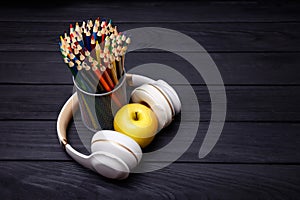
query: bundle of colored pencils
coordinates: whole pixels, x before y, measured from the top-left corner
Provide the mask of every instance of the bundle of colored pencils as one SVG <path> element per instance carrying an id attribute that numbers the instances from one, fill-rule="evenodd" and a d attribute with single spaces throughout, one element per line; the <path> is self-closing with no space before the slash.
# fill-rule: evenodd
<path id="1" fill-rule="evenodd" d="M 103 93 L 112 91 L 119 82 L 124 73 L 124 56 L 127 50 L 127 47 L 130 43 L 130 38 L 123 33 L 117 31 L 117 27 L 112 25 L 112 21 L 110 20 L 101 19 L 98 17 L 95 21 L 91 20 L 83 21 L 81 27 L 77 22 L 74 27 L 71 23 L 70 26 L 70 30 L 68 35 L 65 31 L 64 36 L 60 36 L 59 46 L 64 60 L 73 75 L 77 85 L 86 92 L 95 93 Z"/>

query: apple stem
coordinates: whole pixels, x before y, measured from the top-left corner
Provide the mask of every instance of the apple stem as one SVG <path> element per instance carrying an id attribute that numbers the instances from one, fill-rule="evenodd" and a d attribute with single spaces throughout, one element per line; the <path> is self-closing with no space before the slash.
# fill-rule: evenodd
<path id="1" fill-rule="evenodd" d="M 138 118 L 138 112 L 135 112 L 135 119 L 137 122 Z"/>

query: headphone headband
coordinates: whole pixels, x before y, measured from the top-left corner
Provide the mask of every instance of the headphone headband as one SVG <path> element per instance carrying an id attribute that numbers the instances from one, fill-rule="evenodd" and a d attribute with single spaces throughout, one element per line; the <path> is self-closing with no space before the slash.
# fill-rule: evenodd
<path id="1" fill-rule="evenodd" d="M 155 82 L 154 80 L 148 77 L 140 75 L 134 74 L 126 74 L 126 77 L 127 85 L 131 86 L 136 87 L 140 86 L 146 83 L 150 83 Z"/>
<path id="2" fill-rule="evenodd" d="M 64 105 L 59 114 L 57 121 L 57 133 L 60 144 L 61 144 L 65 147 L 68 143 L 67 141 L 66 130 L 70 121 L 71 120 L 73 116 L 73 112 L 77 112 L 76 111 L 78 108 L 78 99 L 76 91 L 67 101 Z"/>

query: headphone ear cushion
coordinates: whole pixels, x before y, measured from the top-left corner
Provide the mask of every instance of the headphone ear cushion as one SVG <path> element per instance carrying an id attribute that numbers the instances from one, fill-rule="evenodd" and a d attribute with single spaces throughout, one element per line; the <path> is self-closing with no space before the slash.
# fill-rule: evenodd
<path id="1" fill-rule="evenodd" d="M 172 111 L 167 101 L 160 91 L 155 87 L 149 84 L 144 84 L 133 91 L 131 95 L 131 100 L 135 103 L 147 104 L 155 114 L 158 120 L 158 131 L 170 124 L 172 120 Z"/>
<path id="2" fill-rule="evenodd" d="M 157 86 L 165 92 L 169 98 L 172 103 L 173 107 L 175 111 L 175 114 L 178 114 L 180 112 L 181 108 L 181 102 L 177 93 L 174 89 L 173 87 L 172 87 L 166 82 L 162 80 L 159 80 L 154 83 Z"/>
<path id="3" fill-rule="evenodd" d="M 109 130 L 103 130 L 96 133 L 95 133 L 92 139 L 91 143 L 91 147 L 92 153 L 101 152 L 106 152 L 111 154 L 125 162 L 130 170 L 131 170 L 138 165 L 142 157 L 142 151 L 140 147 L 134 140 L 127 136 L 121 133 L 115 131 Z"/>

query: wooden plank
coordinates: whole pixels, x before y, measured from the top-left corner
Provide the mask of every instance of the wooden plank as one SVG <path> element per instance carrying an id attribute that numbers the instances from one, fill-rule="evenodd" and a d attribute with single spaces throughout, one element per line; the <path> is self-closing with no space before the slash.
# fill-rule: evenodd
<path id="1" fill-rule="evenodd" d="M 219 23 L 171 23 L 163 23 L 159 24 L 153 23 L 127 23 L 118 25 L 119 30 L 123 31 L 135 28 L 148 27 L 160 27 L 167 28 L 179 31 L 191 37 L 204 47 L 208 52 L 217 52 L 224 51 L 228 52 L 245 51 L 258 51 L 263 52 L 268 51 L 272 52 L 285 51 L 300 51 L 300 38 L 299 34 L 300 30 L 300 23 Z M 0 51 L 59 51 L 58 45 L 59 36 L 67 30 L 69 26 L 67 22 L 42 22 L 1 22 L 0 26 L 3 27 L 0 33 Z M 178 39 L 177 46 L 188 45 L 183 41 Z M 150 34 L 155 38 L 160 38 L 159 33 L 154 32 Z"/>
<path id="2" fill-rule="evenodd" d="M 168 198 L 173 199 L 267 199 L 295 199 L 299 197 L 300 174 L 299 111 L 299 81 L 297 77 L 299 73 L 296 59 L 299 55 L 299 3 L 278 3 L 246 2 L 236 2 L 188 3 L 184 2 L 116 3 L 99 4 L 80 2 L 71 5 L 9 8 L 0 8 L 0 24 L 2 28 L 0 35 L 0 122 L 1 131 L 0 150 L 0 199 L 66 199 L 133 198 L 140 199 L 148 196 L 154 199 Z M 200 160 L 197 155 L 210 119 L 210 99 L 203 81 L 194 71 L 183 70 L 187 63 L 181 59 L 165 53 L 136 53 L 126 59 L 130 68 L 146 61 L 162 62 L 171 66 L 183 73 L 191 82 L 200 102 L 201 120 L 195 119 L 196 113 L 189 105 L 199 105 L 195 100 L 186 101 L 181 121 L 186 134 L 190 133 L 192 124 L 199 123 L 198 133 L 192 145 L 178 161 L 163 169 L 152 173 L 133 175 L 127 180 L 120 182 L 106 180 L 79 165 L 68 157 L 59 146 L 55 129 L 56 118 L 61 107 L 72 91 L 71 76 L 62 62 L 58 53 L 57 42 L 58 35 L 72 22 L 100 15 L 111 16 L 119 24 L 121 29 L 144 26 L 161 26 L 179 30 L 195 39 L 211 52 L 215 52 L 212 56 L 218 65 L 226 83 L 228 105 L 227 122 L 219 141 L 211 153 L 205 158 Z M 172 139 L 178 128 L 180 120 L 179 115 L 173 124 L 156 137 L 155 142 L 144 151 L 152 151 L 165 145 Z M 78 149 L 85 152 L 73 124 L 70 128 L 70 142 Z M 185 90 L 186 86 L 181 83 L 173 83 L 181 95 L 189 95 Z M 214 92 L 219 92 L 216 86 Z"/>
<path id="3" fill-rule="evenodd" d="M 139 174 L 132 174 L 129 179 L 122 181 L 113 181 L 105 179 L 88 170 L 83 168 L 72 162 L 0 162 L 0 178 L 1 176 L 0 189 L 1 199 L 97 199 L 101 198 L 110 199 L 121 199 L 131 197 L 135 199 L 149 198 L 154 199 L 233 199 L 233 197 L 237 199 L 297 199 L 299 195 L 300 173 L 300 167 L 292 165 L 226 165 L 183 163 L 173 164 L 168 167 L 161 170 L 149 173 Z"/>
<path id="4" fill-rule="evenodd" d="M 102 2 L 72 1 L 72 4 L 64 2 L 59 2 L 55 3 L 51 2 L 40 4 L 35 3 L 34 6 L 29 4 L 29 2 L 18 4 L 23 6 L 16 7 L 12 2 L 4 2 L 8 4 L 12 3 L 14 7 L 2 6 L 0 16 L 0 21 L 31 21 L 46 22 L 50 21 L 57 22 L 63 21 L 68 22 L 77 20 L 78 21 L 85 19 L 94 18 L 98 16 L 110 17 L 117 22 L 167 22 L 176 22 L 180 21 L 195 22 L 263 22 L 286 21 L 299 21 L 299 2 L 274 2 L 252 1 L 231 1 L 230 3 L 221 1 L 200 2 L 192 1 L 179 2 L 167 1 L 162 1 L 140 2 L 136 1 L 128 2 Z"/>
<path id="5" fill-rule="evenodd" d="M 299 123 L 226 123 L 220 138 L 213 150 L 203 159 L 198 159 L 198 153 L 209 124 L 200 122 L 197 135 L 189 149 L 180 157 L 179 162 L 223 163 L 296 163 L 300 164 L 300 136 L 298 132 L 300 125 Z M 71 160 L 62 149 L 58 142 L 56 131 L 56 121 L 0 121 L 1 132 L 0 151 L 0 160 L 41 160 L 45 161 L 54 160 L 58 160 L 62 161 Z M 78 121 L 76 127 L 73 122 L 68 132 L 69 143 L 76 149 L 81 152 L 86 154 L 90 154 L 90 140 L 94 133 L 89 131 Z M 143 150 L 145 152 L 151 152 L 161 148 L 170 142 L 178 131 L 179 122 L 174 122 L 160 133 L 156 137 L 149 147 Z M 184 138 L 184 140 L 176 142 L 183 145 L 191 133 L 191 126 L 197 122 L 182 122 Z M 171 153 L 183 153 L 174 148 Z"/>
<path id="6" fill-rule="evenodd" d="M 300 57 L 300 53 L 209 53 L 216 64 L 222 76 L 225 85 L 291 85 L 300 84 L 300 80 L 298 74 L 300 73 L 298 65 L 298 57 Z M 0 57 L 0 83 L 27 84 L 72 84 L 72 80 L 71 75 L 58 52 L 5 52 L 1 52 Z M 191 84 L 204 84 L 203 80 L 190 64 L 182 58 L 170 53 L 152 53 L 150 52 L 138 53 L 133 52 L 126 55 L 125 64 L 126 69 L 130 70 L 137 66 L 147 63 L 158 63 L 170 66 L 185 76 Z M 182 80 L 178 79 L 173 81 L 169 81 L 173 84 L 183 84 Z M 159 77 L 166 80 L 168 73 L 160 73 Z"/>
<path id="7" fill-rule="evenodd" d="M 243 87 L 235 86 L 226 86 L 227 98 L 227 112 L 226 121 L 272 121 L 276 122 L 283 121 L 291 122 L 300 120 L 299 111 L 300 113 L 300 107 L 299 103 L 300 99 L 299 91 L 300 87 L 296 86 L 270 87 L 272 86 L 247 86 Z M 48 119 L 56 119 L 61 108 L 72 92 L 72 86 L 56 85 L 38 85 L 34 86 L 30 85 L 0 85 L 0 103 L 1 107 L 0 114 L 0 119 Z M 194 121 L 198 114 L 195 110 L 195 106 L 199 105 L 201 112 L 201 120 L 205 121 L 210 120 L 210 98 L 207 90 L 205 86 L 194 86 L 193 88 L 200 104 L 191 96 L 182 102 L 183 106 L 183 111 L 184 121 Z M 174 85 L 182 99 L 186 96 L 193 95 L 186 85 Z M 219 86 L 213 86 L 212 93 L 216 94 L 220 93 Z M 222 112 L 221 108 L 216 108 L 217 113 Z M 215 102 L 220 105 L 225 102 Z"/>

